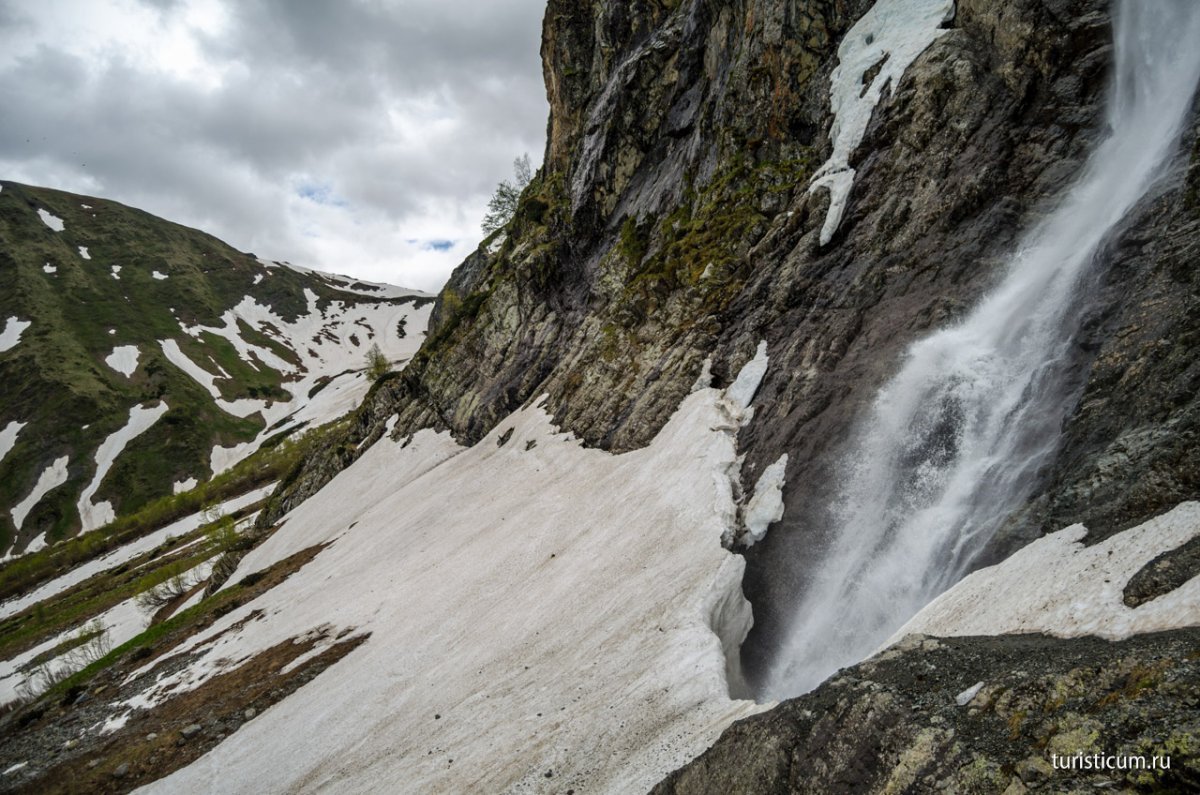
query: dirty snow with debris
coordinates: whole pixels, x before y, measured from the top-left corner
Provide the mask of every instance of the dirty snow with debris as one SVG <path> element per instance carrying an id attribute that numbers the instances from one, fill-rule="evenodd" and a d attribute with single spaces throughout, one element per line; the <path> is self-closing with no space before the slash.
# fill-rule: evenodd
<path id="1" fill-rule="evenodd" d="M 113 506 L 107 501 L 93 504 L 92 500 L 112 465 L 130 441 L 150 429 L 168 410 L 167 404 L 161 401 L 155 406 L 135 406 L 130 409 L 128 422 L 124 427 L 107 437 L 95 452 L 96 471 L 92 480 L 80 495 L 77 505 L 82 523 L 82 532 L 88 532 L 113 521 L 115 517 Z"/>
<path id="2" fill-rule="evenodd" d="M 1132 609 L 1123 603 L 1123 590 L 1131 578 L 1150 561 L 1200 535 L 1200 503 L 1189 502 L 1142 524 L 1087 547 L 1083 542 L 1088 530 L 1079 524 L 1044 537 L 1024 547 L 1000 564 L 976 571 L 928 605 L 889 640 L 889 645 L 910 634 L 949 636 L 1043 633 L 1059 637 L 1096 635 L 1113 641 L 1144 633 L 1200 625 L 1200 577 L 1193 578 L 1179 588 Z"/>
<path id="3" fill-rule="evenodd" d="M 955 0 L 879 0 L 844 36 L 838 51 L 838 64 L 830 78 L 831 109 L 834 116 L 831 134 L 833 149 L 829 159 L 816 172 L 809 188 L 810 192 L 822 187 L 829 191 L 830 205 L 820 236 L 820 244 L 828 244 L 840 225 L 856 174 L 849 161 L 863 139 L 873 113 L 885 90 L 895 91 L 905 71 L 927 47 L 945 32 L 942 25 L 954 18 Z M 866 75 L 876 67 L 879 72 L 864 90 Z"/>
<path id="4" fill-rule="evenodd" d="M 746 418 L 765 353 L 729 393 L 707 388 L 691 394 L 649 447 L 614 457 L 556 430 L 540 406 L 519 410 L 472 449 L 427 429 L 406 440 L 383 439 L 286 519 L 283 528 L 245 558 L 231 582 L 310 546 L 333 542 L 306 567 L 273 590 L 229 615 L 174 652 L 198 656 L 128 704 L 114 704 L 114 715 L 185 692 L 276 644 L 325 626 L 372 636 L 325 675 L 275 706 L 198 761 L 146 789 L 152 792 L 197 791 L 218 780 L 227 792 L 381 791 L 403 782 L 409 792 L 541 792 L 551 771 L 556 791 L 641 792 L 709 746 L 727 725 L 762 708 L 728 698 L 727 676 L 752 620 L 740 587 L 744 563 L 720 544 L 737 518 L 732 481 L 737 472 L 736 432 Z M 234 628 L 255 609 L 263 617 Z"/>

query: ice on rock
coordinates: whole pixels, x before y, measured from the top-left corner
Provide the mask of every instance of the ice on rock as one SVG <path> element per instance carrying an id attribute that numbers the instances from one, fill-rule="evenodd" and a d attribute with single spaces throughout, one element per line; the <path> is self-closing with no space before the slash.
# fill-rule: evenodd
<path id="1" fill-rule="evenodd" d="M 783 489 L 788 461 L 788 455 L 784 454 L 766 469 L 760 477 L 755 487 L 754 493 L 746 508 L 745 515 L 746 534 L 745 545 L 751 546 L 764 538 L 770 525 L 782 519 L 784 512 Z"/>
<path id="2" fill-rule="evenodd" d="M 945 31 L 941 26 L 954 17 L 955 0 L 878 0 L 844 37 L 838 51 L 838 64 L 830 78 L 830 100 L 834 119 L 831 134 L 833 150 L 829 159 L 816 171 L 809 192 L 822 188 L 829 190 L 830 206 L 820 236 L 821 245 L 828 244 L 839 227 L 855 178 L 855 171 L 850 165 L 850 158 L 863 140 L 874 110 L 886 89 L 894 90 L 904 73 L 916 58 Z M 864 91 L 865 76 L 876 67 L 879 71 Z"/>

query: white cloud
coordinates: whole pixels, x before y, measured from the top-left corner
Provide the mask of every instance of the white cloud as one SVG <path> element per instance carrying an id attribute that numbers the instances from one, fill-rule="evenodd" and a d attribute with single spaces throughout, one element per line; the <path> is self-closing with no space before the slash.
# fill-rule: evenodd
<path id="1" fill-rule="evenodd" d="M 494 184 L 509 175 L 513 158 L 528 151 L 537 162 L 543 149 L 547 111 L 538 54 L 543 0 L 408 0 L 404 2 L 291 3 L 280 0 L 49 0 L 14 7 L 0 0 L 0 103 L 7 121 L 0 128 L 0 177 L 115 199 L 215 234 L 236 247 L 273 259 L 433 290 L 482 237 L 478 225 Z M 428 246 L 431 241 L 451 241 L 450 248 Z"/>

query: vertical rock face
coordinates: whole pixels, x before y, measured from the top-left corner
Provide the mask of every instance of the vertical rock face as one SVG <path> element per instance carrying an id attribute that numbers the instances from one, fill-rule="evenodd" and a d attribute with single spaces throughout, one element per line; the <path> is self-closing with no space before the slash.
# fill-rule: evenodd
<path id="1" fill-rule="evenodd" d="M 770 464 L 788 456 L 783 518 L 748 554 L 747 593 L 755 605 L 756 628 L 746 652 L 750 673 L 771 652 L 773 634 L 798 587 L 794 568 L 821 535 L 820 510 L 837 485 L 835 463 L 856 420 L 914 340 L 959 318 L 996 279 L 1019 234 L 1051 208 L 1101 134 L 1104 86 L 1113 60 L 1108 0 L 961 0 L 943 32 L 884 93 L 850 162 L 857 173 L 842 222 L 827 246 L 819 243 L 829 201 L 826 190 L 808 190 L 814 171 L 831 153 L 830 79 L 845 32 L 873 5 L 869 0 L 638 0 L 631 2 L 550 0 L 542 47 L 551 112 L 544 169 L 525 192 L 514 221 L 460 266 L 439 298 L 425 347 L 405 373 L 375 390 L 345 442 L 298 471 L 262 521 L 271 521 L 321 486 L 399 414 L 399 435 L 427 426 L 452 430 L 461 441 L 475 442 L 512 410 L 545 392 L 556 421 L 591 444 L 618 452 L 642 446 L 661 428 L 711 358 L 711 373 L 721 385 L 767 340 L 771 365 L 740 443 L 747 456 L 742 479 L 751 487 Z M 1197 325 L 1198 214 L 1194 115 L 1178 160 L 1192 169 L 1148 197 L 1093 271 L 1071 357 L 1071 412 L 1059 451 L 1028 504 L 995 539 L 987 559 L 996 559 L 1045 532 L 1081 520 L 1104 533 L 1130 526 L 1200 491 L 1194 439 L 1200 391 L 1192 342 Z"/>

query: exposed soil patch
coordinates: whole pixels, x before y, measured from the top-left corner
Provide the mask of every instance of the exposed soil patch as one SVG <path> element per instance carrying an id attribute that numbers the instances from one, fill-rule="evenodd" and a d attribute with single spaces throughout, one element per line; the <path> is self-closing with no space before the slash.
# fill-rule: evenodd
<path id="1" fill-rule="evenodd" d="M 99 734 L 105 723 L 121 713 L 113 707 L 152 687 L 158 679 L 185 668 L 195 655 L 167 656 L 190 638 L 212 626 L 220 618 L 261 596 L 312 561 L 328 545 L 318 545 L 294 554 L 262 572 L 253 573 L 222 592 L 157 625 L 28 704 L 13 708 L 0 718 L 0 771 L 24 762 L 29 766 L 0 778 L 0 792 L 124 792 L 173 772 L 202 755 L 259 713 L 291 694 L 365 641 L 366 635 L 347 637 L 352 631 L 344 629 L 334 638 L 332 628 L 279 644 L 236 668 L 148 710 L 137 711 L 115 733 Z M 316 647 L 332 640 L 331 646 L 286 674 L 279 671 Z M 235 631 L 262 615 L 255 610 L 228 630 Z M 127 683 L 130 674 L 158 661 L 152 670 Z"/>

